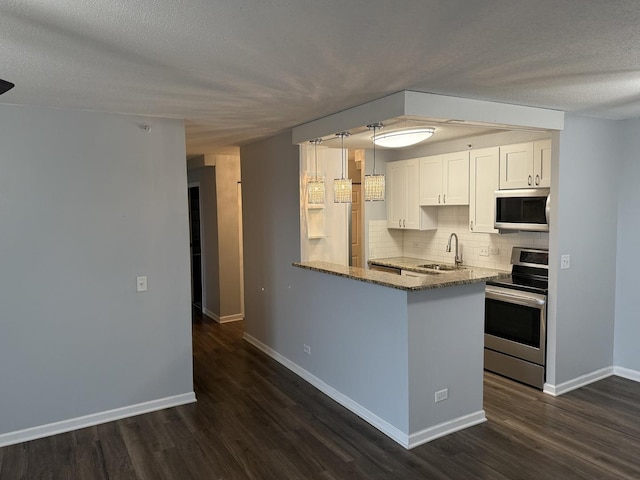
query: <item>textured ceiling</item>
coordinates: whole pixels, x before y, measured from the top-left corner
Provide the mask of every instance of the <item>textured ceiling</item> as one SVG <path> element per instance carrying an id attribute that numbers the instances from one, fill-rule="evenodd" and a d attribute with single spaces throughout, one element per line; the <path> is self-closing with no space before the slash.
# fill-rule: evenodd
<path id="1" fill-rule="evenodd" d="M 557 109 L 609 118 L 640 118 L 640 2 L 636 0 L 404 0 L 393 2 L 386 0 L 157 0 L 118 1 L 98 0 L 1 0 L 0 5 L 0 77 L 17 85 L 0 98 L 0 103 L 55 106 L 186 119 L 188 153 L 211 153 L 222 147 L 246 143 L 300 124 L 405 89 Z"/>

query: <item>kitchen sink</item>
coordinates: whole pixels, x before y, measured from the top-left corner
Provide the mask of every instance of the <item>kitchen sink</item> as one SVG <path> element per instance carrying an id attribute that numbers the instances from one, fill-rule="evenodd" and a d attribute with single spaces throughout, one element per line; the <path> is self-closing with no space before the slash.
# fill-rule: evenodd
<path id="1" fill-rule="evenodd" d="M 449 271 L 459 270 L 463 267 L 456 266 L 454 265 L 442 264 L 424 264 L 422 265 L 418 265 L 419 268 L 432 269 L 432 270 Z"/>

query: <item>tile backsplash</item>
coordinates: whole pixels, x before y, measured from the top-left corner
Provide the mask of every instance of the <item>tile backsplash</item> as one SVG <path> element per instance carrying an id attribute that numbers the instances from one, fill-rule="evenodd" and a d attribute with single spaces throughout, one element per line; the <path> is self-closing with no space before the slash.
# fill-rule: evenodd
<path id="1" fill-rule="evenodd" d="M 438 208 L 438 230 L 426 231 L 388 229 L 386 220 L 370 221 L 368 225 L 369 235 L 369 259 L 403 256 L 435 261 L 435 262 L 454 264 L 454 244 L 451 253 L 446 252 L 446 247 L 450 233 L 456 233 L 459 241 L 459 251 L 462 255 L 463 265 L 482 267 L 503 270 L 511 270 L 511 251 L 513 246 L 522 246 L 540 248 L 548 248 L 548 232 L 520 232 L 501 234 L 470 233 L 468 229 L 469 221 L 469 206 L 446 206 Z M 490 256 L 480 256 L 480 249 L 484 246 L 488 247 Z"/>

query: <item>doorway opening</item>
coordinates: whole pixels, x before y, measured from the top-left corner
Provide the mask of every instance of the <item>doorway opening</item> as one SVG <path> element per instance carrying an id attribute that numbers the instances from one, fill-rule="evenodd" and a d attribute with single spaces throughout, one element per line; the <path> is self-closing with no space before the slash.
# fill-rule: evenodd
<path id="1" fill-rule="evenodd" d="M 203 308 L 202 258 L 201 226 L 200 209 L 200 188 L 199 184 L 189 184 L 188 189 L 189 213 L 190 241 L 191 277 L 191 291 L 192 307 L 201 313 Z"/>

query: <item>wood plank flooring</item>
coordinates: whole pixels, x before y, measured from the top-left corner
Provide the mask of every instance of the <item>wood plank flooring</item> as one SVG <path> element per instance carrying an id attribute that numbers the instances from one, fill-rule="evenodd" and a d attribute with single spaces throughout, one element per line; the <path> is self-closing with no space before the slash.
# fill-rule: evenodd
<path id="1" fill-rule="evenodd" d="M 348 479 L 496 479 L 640 479 L 640 384 L 614 376 L 556 399 L 489 373 L 485 375 L 485 408 L 489 421 L 408 451 L 242 340 L 242 322 L 221 325 L 196 317 L 193 330 L 195 388 L 198 402 L 0 449 L 0 480 L 35 479 L 227 479 L 312 479 L 325 480 Z"/>

